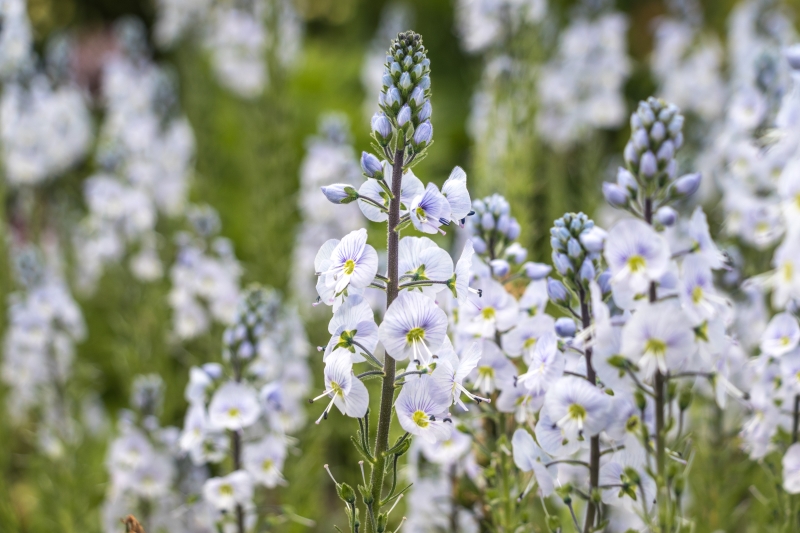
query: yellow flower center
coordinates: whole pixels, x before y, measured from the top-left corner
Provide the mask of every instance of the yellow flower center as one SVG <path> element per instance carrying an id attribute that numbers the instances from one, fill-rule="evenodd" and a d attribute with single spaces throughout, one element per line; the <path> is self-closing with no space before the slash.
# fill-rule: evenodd
<path id="1" fill-rule="evenodd" d="M 408 331 L 407 335 L 406 335 L 408 343 L 410 344 L 416 341 L 422 341 L 425 336 L 425 330 L 419 327 L 415 327 Z"/>
<path id="2" fill-rule="evenodd" d="M 427 414 L 420 410 L 418 410 L 413 413 L 412 417 L 412 421 L 418 426 L 422 428 L 426 428 L 429 424 L 429 419 Z"/>
<path id="3" fill-rule="evenodd" d="M 354 261 L 352 259 L 348 259 L 345 263 L 343 269 L 344 273 L 348 275 L 351 275 L 354 271 L 356 265 Z"/>
<path id="4" fill-rule="evenodd" d="M 478 368 L 479 377 L 494 377 L 495 372 L 493 367 L 489 366 L 482 366 Z"/>
<path id="5" fill-rule="evenodd" d="M 791 341 L 789 337 L 787 336 L 782 336 L 780 339 L 781 345 L 783 346 L 787 346 L 789 345 Z"/>
<path id="6" fill-rule="evenodd" d="M 657 339 L 649 339 L 645 345 L 645 353 L 651 353 L 657 356 L 661 356 L 665 354 L 667 347 L 666 343 L 664 341 Z"/>
<path id="7" fill-rule="evenodd" d="M 582 420 L 586 418 L 587 413 L 585 408 L 578 404 L 571 404 L 568 409 L 568 414 L 570 418 L 578 420 Z"/>
<path id="8" fill-rule="evenodd" d="M 274 464 L 274 462 L 270 459 L 265 459 L 262 464 L 262 468 L 264 471 L 268 471 L 272 469 Z"/>
<path id="9" fill-rule="evenodd" d="M 228 410 L 228 415 L 233 418 L 239 417 L 241 413 L 238 408 L 233 407 Z"/>
<path id="10" fill-rule="evenodd" d="M 340 385 L 336 382 L 332 381 L 330 385 L 330 387 L 335 397 L 336 396 L 344 396 L 343 391 L 343 390 Z"/>
<path id="11" fill-rule="evenodd" d="M 631 272 L 634 273 L 638 272 L 646 267 L 646 260 L 640 255 L 632 255 L 627 261 L 627 265 Z"/>
<path id="12" fill-rule="evenodd" d="M 790 260 L 783 263 L 782 269 L 785 282 L 791 282 L 793 275 L 793 264 Z"/>
<path id="13" fill-rule="evenodd" d="M 524 341 L 524 347 L 526 350 L 534 347 L 538 339 L 534 338 L 529 338 Z"/>
<path id="14" fill-rule="evenodd" d="M 700 303 L 703 298 L 703 290 L 701 286 L 695 286 L 692 291 L 692 300 L 694 304 L 696 304 Z"/>
<path id="15" fill-rule="evenodd" d="M 421 207 L 417 207 L 416 209 L 416 213 L 417 217 L 421 220 L 426 220 L 426 214 L 423 208 Z"/>
<path id="16" fill-rule="evenodd" d="M 224 484 L 220 486 L 219 490 L 220 494 L 228 496 L 232 496 L 234 493 L 233 487 L 229 484 Z"/>
<path id="17" fill-rule="evenodd" d="M 485 307 L 481 312 L 482 317 L 486 320 L 492 320 L 494 319 L 496 315 L 496 310 L 492 307 Z"/>

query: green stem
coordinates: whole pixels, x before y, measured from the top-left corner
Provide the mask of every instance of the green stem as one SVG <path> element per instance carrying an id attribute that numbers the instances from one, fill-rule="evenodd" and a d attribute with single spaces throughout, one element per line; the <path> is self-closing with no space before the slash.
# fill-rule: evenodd
<path id="1" fill-rule="evenodd" d="M 590 438 L 590 457 L 589 466 L 590 474 L 589 497 L 584 525 L 584 533 L 588 533 L 593 530 L 596 518 L 599 512 L 599 505 L 594 501 L 593 494 L 594 490 L 598 488 L 599 484 L 600 458 L 600 451 L 599 434 Z M 593 351 L 591 347 L 591 337 L 587 337 L 585 344 L 585 355 L 587 375 L 586 378 L 595 387 L 597 382 L 596 372 L 592 363 L 592 357 Z M 588 331 L 591 326 L 591 315 L 588 306 L 587 299 L 587 295 L 584 289 L 580 287 L 579 294 L 582 326 L 584 331 Z"/>
<path id="2" fill-rule="evenodd" d="M 395 385 L 395 373 L 396 369 L 395 360 L 387 353 L 384 358 L 382 387 L 375 450 L 373 454 L 376 460 L 371 472 L 370 487 L 372 503 L 368 505 L 372 512 L 367 514 L 366 521 L 366 532 L 377 533 L 377 525 L 372 517 L 380 514 L 386 459 L 385 453 L 388 448 L 389 435 L 391 424 Z M 399 235 L 395 230 L 400 221 L 400 202 L 403 167 L 404 145 L 400 145 L 395 152 L 391 187 L 393 196 L 389 204 L 388 226 L 387 235 L 388 263 L 387 304 L 387 310 L 397 297 L 399 292 L 398 282 L 399 244 Z"/>

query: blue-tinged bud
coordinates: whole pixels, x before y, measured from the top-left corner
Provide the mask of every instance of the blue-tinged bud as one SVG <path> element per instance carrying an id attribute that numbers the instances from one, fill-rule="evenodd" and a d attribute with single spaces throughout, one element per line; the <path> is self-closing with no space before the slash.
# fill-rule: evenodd
<path id="1" fill-rule="evenodd" d="M 668 124 L 668 129 L 670 136 L 674 137 L 682 132 L 684 121 L 684 117 L 681 115 L 676 115 Z"/>
<path id="2" fill-rule="evenodd" d="M 254 355 L 255 351 L 253 345 L 247 341 L 243 341 L 239 346 L 237 352 L 237 357 L 241 359 L 250 359 Z"/>
<path id="3" fill-rule="evenodd" d="M 403 72 L 401 75 L 399 80 L 397 84 L 400 89 L 404 92 L 409 91 L 413 85 L 409 72 Z"/>
<path id="4" fill-rule="evenodd" d="M 417 84 L 417 86 L 421 87 L 424 91 L 430 89 L 431 85 L 431 83 L 430 76 L 426 75 L 421 78 Z"/>
<path id="5" fill-rule="evenodd" d="M 481 199 L 475 199 L 473 202 L 472 207 L 473 205 L 473 210 L 477 213 L 482 215 L 486 210 L 486 206 L 485 202 Z"/>
<path id="6" fill-rule="evenodd" d="M 361 167 L 365 175 L 370 178 L 379 179 L 383 179 L 383 168 L 379 159 L 373 154 L 366 152 L 362 152 L 361 163 Z"/>
<path id="7" fill-rule="evenodd" d="M 402 69 L 399 63 L 395 61 L 393 61 L 390 66 L 390 73 L 392 77 L 396 79 L 401 75 L 402 71 Z"/>
<path id="8" fill-rule="evenodd" d="M 676 177 L 677 173 L 677 161 L 673 158 L 667 165 L 665 169 L 665 173 L 669 181 L 673 181 Z"/>
<path id="9" fill-rule="evenodd" d="M 501 259 L 494 259 L 489 262 L 492 272 L 496 277 L 501 278 L 506 276 L 510 271 L 510 265 L 507 260 Z"/>
<path id="10" fill-rule="evenodd" d="M 624 151 L 624 158 L 627 163 L 635 167 L 639 162 L 639 154 L 631 141 L 626 144 Z"/>
<path id="11" fill-rule="evenodd" d="M 509 226 L 510 222 L 510 217 L 506 214 L 501 214 L 497 220 L 496 228 L 499 233 L 505 234 Z"/>
<path id="12" fill-rule="evenodd" d="M 670 227 L 674 225 L 677 220 L 677 211 L 671 207 L 667 206 L 663 206 L 656 211 L 655 216 L 656 221 L 662 225 L 666 227 Z"/>
<path id="13" fill-rule="evenodd" d="M 611 293 L 611 283 L 612 275 L 610 271 L 607 270 L 600 274 L 597 281 L 599 286 L 601 290 L 604 295 Z"/>
<path id="14" fill-rule="evenodd" d="M 658 161 L 663 163 L 669 161 L 674 158 L 674 153 L 675 151 L 673 142 L 670 140 L 666 140 L 661 146 L 658 151 L 657 156 Z"/>
<path id="15" fill-rule="evenodd" d="M 650 131 L 650 138 L 657 143 L 661 143 L 666 137 L 666 129 L 663 122 L 657 121 L 652 127 Z"/>
<path id="16" fill-rule="evenodd" d="M 627 191 L 615 183 L 607 182 L 602 183 L 602 192 L 607 202 L 614 207 L 621 208 L 627 207 L 629 201 L 629 197 Z"/>
<path id="17" fill-rule="evenodd" d="M 573 269 L 573 265 L 568 256 L 562 253 L 554 253 L 553 258 L 554 266 L 561 276 L 566 276 L 570 275 Z"/>
<path id="18" fill-rule="evenodd" d="M 223 368 L 221 364 L 217 363 L 207 363 L 201 366 L 201 367 L 204 372 L 213 379 L 219 379 L 223 374 Z"/>
<path id="19" fill-rule="evenodd" d="M 692 174 L 687 174 L 679 178 L 673 183 L 672 188 L 676 196 L 681 197 L 687 197 L 693 195 L 699 188 L 701 180 L 701 173 L 690 173 Z"/>
<path id="20" fill-rule="evenodd" d="M 384 89 L 389 89 L 389 88 L 394 86 L 394 81 L 390 74 L 387 72 L 385 72 L 382 77 L 382 84 Z"/>
<path id="21" fill-rule="evenodd" d="M 559 227 L 556 231 L 558 238 L 564 241 L 565 241 L 571 237 L 571 234 L 569 230 L 565 227 Z"/>
<path id="22" fill-rule="evenodd" d="M 474 235 L 471 239 L 475 253 L 480 254 L 486 253 L 487 250 L 487 246 L 485 242 L 482 238 Z"/>
<path id="23" fill-rule="evenodd" d="M 566 306 L 569 305 L 570 301 L 569 293 L 563 283 L 552 278 L 547 278 L 547 290 L 549 299 L 553 302 L 557 304 Z"/>
<path id="24" fill-rule="evenodd" d="M 564 252 L 566 251 L 566 247 L 565 246 L 561 240 L 555 237 L 551 237 L 550 242 L 552 247 L 554 251 L 560 251 Z"/>
<path id="25" fill-rule="evenodd" d="M 583 215 L 581 212 L 577 217 L 573 218 L 570 223 L 570 228 L 571 232 L 575 233 L 581 231 L 585 216 L 583 218 L 579 215 Z"/>
<path id="26" fill-rule="evenodd" d="M 425 101 L 425 97 L 424 90 L 419 87 L 415 87 L 409 96 L 409 101 L 412 105 L 412 106 L 416 108 L 422 105 Z"/>
<path id="27" fill-rule="evenodd" d="M 649 148 L 649 138 L 646 130 L 643 128 L 635 131 L 632 137 L 632 141 L 635 148 L 639 153 L 643 152 Z"/>
<path id="28" fill-rule="evenodd" d="M 413 60 L 412 56 L 408 55 L 406 55 L 403 60 L 403 61 L 402 65 L 405 70 L 409 70 L 413 65 Z"/>
<path id="29" fill-rule="evenodd" d="M 642 156 L 639 168 L 642 176 L 646 178 L 651 178 L 655 176 L 658 170 L 657 162 L 655 156 L 651 151 L 646 151 Z"/>
<path id="30" fill-rule="evenodd" d="M 583 250 L 579 242 L 572 236 L 567 242 L 567 248 L 569 257 L 576 259 L 580 258 L 583 253 Z"/>
<path id="31" fill-rule="evenodd" d="M 371 126 L 372 130 L 379 139 L 379 140 L 386 141 L 392 137 L 393 133 L 391 122 L 382 112 L 378 112 L 371 118 Z"/>
<path id="32" fill-rule="evenodd" d="M 565 225 L 564 220 L 561 218 L 554 220 L 554 226 L 557 227 L 564 227 Z"/>
<path id="33" fill-rule="evenodd" d="M 644 127 L 649 127 L 656 121 L 656 117 L 653 111 L 649 105 L 645 102 L 640 102 L 636 113 L 641 121 Z"/>
<path id="34" fill-rule="evenodd" d="M 402 95 L 397 87 L 391 87 L 387 92 L 385 98 L 385 105 L 396 111 L 401 106 L 402 102 Z"/>
<path id="35" fill-rule="evenodd" d="M 660 111 L 658 115 L 658 119 L 666 123 L 670 122 L 673 117 L 677 114 L 678 110 L 677 106 L 673 104 L 669 104 L 669 105 Z"/>
<path id="36" fill-rule="evenodd" d="M 786 48 L 784 51 L 784 55 L 790 67 L 794 70 L 800 70 L 800 44 L 796 44 Z"/>
<path id="37" fill-rule="evenodd" d="M 567 338 L 574 337 L 577 329 L 574 320 L 570 318 L 564 317 L 560 317 L 555 322 L 555 328 L 557 335 L 563 338 Z"/>
<path id="38" fill-rule="evenodd" d="M 623 167 L 619 167 L 616 178 L 617 184 L 621 187 L 632 193 L 638 192 L 638 184 L 633 174 Z"/>
<path id="39" fill-rule="evenodd" d="M 579 273 L 581 281 L 585 283 L 595 279 L 596 271 L 593 262 L 588 258 L 586 258 L 581 266 Z"/>
<path id="40" fill-rule="evenodd" d="M 413 138 L 414 143 L 418 149 L 424 148 L 426 146 L 431 142 L 433 133 L 433 129 L 430 122 L 424 122 L 419 125 L 415 131 Z"/>
<path id="41" fill-rule="evenodd" d="M 678 132 L 673 138 L 673 141 L 676 149 L 679 149 L 683 144 L 684 138 L 682 132 Z"/>
<path id="42" fill-rule="evenodd" d="M 346 204 L 358 199 L 358 192 L 352 186 L 345 184 L 333 184 L 333 185 L 321 187 L 321 190 L 328 200 L 335 204 Z"/>
<path id="43" fill-rule="evenodd" d="M 489 211 L 481 217 L 481 226 L 486 230 L 493 230 L 495 227 L 495 220 L 493 215 Z"/>
<path id="44" fill-rule="evenodd" d="M 641 119 L 637 113 L 633 113 L 630 118 L 630 126 L 632 131 L 634 131 L 641 128 L 644 128 L 644 125 Z"/>
<path id="45" fill-rule="evenodd" d="M 430 101 L 425 101 L 420 109 L 417 114 L 417 118 L 419 122 L 422 122 L 430 119 L 432 112 L 432 107 Z"/>
<path id="46" fill-rule="evenodd" d="M 523 269 L 527 278 L 531 280 L 539 280 L 544 278 L 552 271 L 552 267 L 548 265 L 541 263 L 531 262 L 527 262 L 523 265 Z"/>
<path id="47" fill-rule="evenodd" d="M 397 116 L 397 120 L 398 126 L 402 127 L 406 125 L 411 119 L 411 109 L 407 104 L 402 106 Z"/>
<path id="48" fill-rule="evenodd" d="M 516 242 L 507 247 L 505 252 L 506 258 L 511 262 L 515 264 L 520 264 L 524 262 L 527 257 L 527 250 L 518 243 Z"/>
<path id="49" fill-rule="evenodd" d="M 510 240 L 515 240 L 519 237 L 521 230 L 520 226 L 516 219 L 512 217 L 506 232 L 506 237 Z"/>
<path id="50" fill-rule="evenodd" d="M 412 81 L 416 81 L 420 79 L 424 72 L 423 66 L 421 64 L 417 64 L 411 69 L 410 73 L 412 80 Z"/>

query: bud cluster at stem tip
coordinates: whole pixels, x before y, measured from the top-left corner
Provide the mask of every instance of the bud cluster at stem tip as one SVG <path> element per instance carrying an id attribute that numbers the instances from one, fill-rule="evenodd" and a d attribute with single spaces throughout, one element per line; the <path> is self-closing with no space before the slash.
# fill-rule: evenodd
<path id="1" fill-rule="evenodd" d="M 234 356 L 238 359 L 245 360 L 252 358 L 256 352 L 258 341 L 266 335 L 270 324 L 274 323 L 280 305 L 280 301 L 276 293 L 258 285 L 252 285 L 246 289 L 239 302 L 233 323 L 225 331 L 223 335 L 224 354 L 227 360 Z"/>

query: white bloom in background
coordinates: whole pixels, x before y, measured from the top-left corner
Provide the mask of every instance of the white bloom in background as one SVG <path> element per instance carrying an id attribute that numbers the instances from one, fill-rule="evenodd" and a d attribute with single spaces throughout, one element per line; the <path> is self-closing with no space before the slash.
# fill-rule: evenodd
<path id="1" fill-rule="evenodd" d="M 209 422 L 213 427 L 235 431 L 251 426 L 257 421 L 261 414 L 257 393 L 250 385 L 229 381 L 221 386 L 213 395 L 209 404 L 208 411 Z"/>
<path id="2" fill-rule="evenodd" d="M 545 392 L 562 377 L 566 363 L 565 357 L 558 349 L 557 339 L 554 332 L 546 332 L 537 343 L 529 362 L 528 370 L 517 378 L 516 385 L 525 389 L 531 394 L 537 396 Z"/>
<path id="3" fill-rule="evenodd" d="M 448 323 L 446 314 L 430 299 L 418 293 L 408 292 L 403 292 L 398 297 L 389 307 L 379 328 L 379 338 L 389 356 L 397 360 L 403 360 L 409 357 L 419 364 L 429 364 L 444 342 Z"/>
<path id="4" fill-rule="evenodd" d="M 581 436 L 590 437 L 597 435 L 607 427 L 610 421 L 610 414 L 611 402 L 610 397 L 584 379 L 572 376 L 567 376 L 556 382 L 548 392 L 545 398 L 544 408 L 547 412 L 549 417 L 559 428 L 563 430 L 570 440 L 577 439 Z"/>
<path id="5" fill-rule="evenodd" d="M 333 405 L 337 407 L 341 413 L 354 418 L 360 418 L 365 415 L 369 405 L 368 391 L 364 385 L 353 373 L 353 365 L 350 352 L 340 347 L 332 353 L 327 359 L 324 372 L 325 384 L 325 391 L 314 400 L 327 396 L 332 399 L 316 422 L 318 424 L 327 417 Z"/>
<path id="6" fill-rule="evenodd" d="M 773 318 L 772 318 L 762 336 L 760 347 L 762 352 L 768 355 L 775 356 L 781 356 L 795 349 L 800 341 L 800 327 L 796 318 L 787 312 L 776 314 Z"/>
<path id="7" fill-rule="evenodd" d="M 414 442 L 419 448 L 425 459 L 435 464 L 446 466 L 457 465 L 464 459 L 471 450 L 473 444 L 473 440 L 471 436 L 456 429 L 454 429 L 448 439 L 439 441 L 432 442 L 424 439 Z"/>
<path id="8" fill-rule="evenodd" d="M 460 303 L 468 298 L 470 290 L 469 285 L 472 277 L 471 273 L 473 257 L 475 252 L 473 244 L 471 240 L 467 240 L 464 245 L 461 256 L 456 264 L 454 274 L 455 281 L 454 283 L 456 296 Z"/>
<path id="9" fill-rule="evenodd" d="M 530 362 L 537 348 L 539 340 L 549 333 L 555 334 L 555 320 L 550 316 L 545 314 L 541 314 L 527 318 L 522 318 L 514 329 L 502 336 L 502 345 L 503 349 L 509 356 L 516 357 L 523 355 L 526 362 Z"/>
<path id="10" fill-rule="evenodd" d="M 796 494 L 800 493 L 800 443 L 793 443 L 787 450 L 782 459 L 783 475 L 783 487 L 786 492 L 790 494 Z"/>
<path id="11" fill-rule="evenodd" d="M 703 258 L 709 268 L 716 270 L 722 268 L 725 263 L 725 258 L 718 248 L 711 236 L 706 216 L 701 207 L 699 205 L 693 213 L 688 226 L 688 232 L 693 245 L 693 253 Z"/>
<path id="12" fill-rule="evenodd" d="M 667 242 L 649 225 L 639 219 L 625 219 L 612 226 L 604 248 L 604 255 L 612 275 L 611 281 L 617 305 L 623 305 L 617 299 L 618 291 L 632 296 L 646 292 L 649 288 L 651 282 L 657 281 L 669 268 L 670 252 Z"/>
<path id="13" fill-rule="evenodd" d="M 715 317 L 727 306 L 726 300 L 717 294 L 714 285 L 713 274 L 705 259 L 691 253 L 682 261 L 679 298 L 684 309 L 693 323 L 697 324 Z"/>
<path id="14" fill-rule="evenodd" d="M 400 425 L 404 430 L 429 442 L 433 442 L 446 440 L 450 437 L 453 427 L 452 422 L 449 418 L 448 408 L 452 397 L 449 389 L 441 387 L 431 376 L 422 375 L 417 377 L 413 376 L 407 380 L 395 402 L 395 408 Z"/>
<path id="15" fill-rule="evenodd" d="M 223 477 L 216 477 L 206 480 L 203 485 L 202 492 L 204 500 L 218 510 L 226 512 L 233 512 L 237 505 L 245 507 L 251 504 L 254 492 L 253 482 L 251 476 L 243 470 L 237 470 Z"/>
<path id="16" fill-rule="evenodd" d="M 432 374 L 433 378 L 441 388 L 451 390 L 452 404 L 457 404 L 467 411 L 467 407 L 461 399 L 462 394 L 475 401 L 491 401 L 487 399 L 479 397 L 469 392 L 463 385 L 464 380 L 476 367 L 481 357 L 481 348 L 480 343 L 474 342 L 465 350 L 461 357 L 457 355 L 448 337 L 445 337 L 444 343 L 437 355 L 436 368 Z"/>
<path id="17" fill-rule="evenodd" d="M 509 330 L 517 323 L 518 315 L 518 308 L 516 300 L 510 295 L 500 283 L 488 278 L 482 278 L 476 286 L 481 295 L 470 293 L 465 301 L 459 302 L 459 328 L 468 333 L 486 338 L 493 338 L 497 332 L 503 333 Z"/>
<path id="18" fill-rule="evenodd" d="M 255 482 L 270 488 L 287 484 L 282 474 L 283 465 L 287 454 L 285 441 L 279 437 L 267 436 L 258 442 L 245 445 L 242 452 L 242 460 L 244 468 L 252 477 Z"/>
<path id="19" fill-rule="evenodd" d="M 0 80 L 11 77 L 29 66 L 32 60 L 32 50 L 33 38 L 31 26 L 28 19 L 25 0 L 4 0 L 0 5 L 0 19 L 2 23 L 0 30 Z"/>
<path id="20" fill-rule="evenodd" d="M 515 365 L 508 359 L 494 342 L 485 338 L 482 342 L 482 348 L 481 357 L 476 368 L 471 374 L 469 379 L 473 384 L 482 394 L 486 395 L 490 394 L 496 390 L 505 390 L 510 388 L 514 388 L 514 379 L 517 373 Z"/>
<path id="21" fill-rule="evenodd" d="M 685 314 L 681 312 L 679 307 L 671 302 L 667 301 L 644 306 L 639 309 L 625 325 L 622 332 L 621 354 L 638 365 L 644 377 L 649 380 L 659 369 L 663 374 L 680 369 L 684 362 L 696 352 L 694 332 Z"/>
<path id="22" fill-rule="evenodd" d="M 557 424 L 557 421 L 552 419 L 548 410 L 543 408 L 540 412 L 538 421 L 536 424 L 534 433 L 537 441 L 544 451 L 548 454 L 555 457 L 565 457 L 573 454 L 580 449 L 582 443 L 572 432 Z M 583 443 L 589 442 L 584 440 Z"/>
<path id="23" fill-rule="evenodd" d="M 543 496 L 547 497 L 553 494 L 555 486 L 554 479 L 554 474 L 549 471 L 547 465 L 549 459 L 535 442 L 530 433 L 523 428 L 516 429 L 512 438 L 512 446 L 514 462 L 519 469 L 524 472 L 533 472 L 533 477 L 527 488 L 523 492 L 525 495 L 530 489 L 534 481 L 538 484 Z M 555 471 L 555 466 L 550 467 Z"/>

